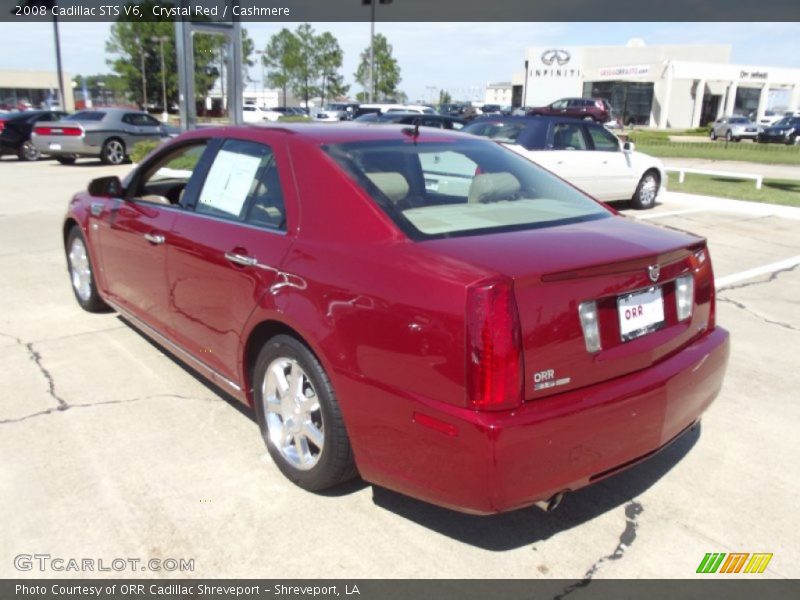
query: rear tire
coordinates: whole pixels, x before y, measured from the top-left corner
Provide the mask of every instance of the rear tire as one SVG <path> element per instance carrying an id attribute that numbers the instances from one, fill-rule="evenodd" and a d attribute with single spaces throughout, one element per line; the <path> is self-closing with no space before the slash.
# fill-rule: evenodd
<path id="1" fill-rule="evenodd" d="M 35 147 L 30 140 L 23 142 L 23 143 L 18 150 L 18 156 L 19 160 L 24 161 L 36 161 L 40 158 L 41 154 Z"/>
<path id="2" fill-rule="evenodd" d="M 265 442 L 272 458 L 283 474 L 295 484 L 309 491 L 321 491 L 356 477 L 357 473 L 349 440 L 332 385 L 321 364 L 310 350 L 294 337 L 279 335 L 269 340 L 261 350 L 256 360 L 253 379 L 256 415 Z"/>
<path id="3" fill-rule="evenodd" d="M 639 210 L 644 210 L 653 208 L 660 186 L 660 177 L 652 170 L 644 173 L 637 187 L 632 200 L 633 207 Z"/>
<path id="4" fill-rule="evenodd" d="M 108 307 L 98 293 L 88 247 L 79 226 L 73 226 L 67 237 L 66 246 L 66 257 L 73 291 L 77 301 L 82 308 L 89 312 L 105 312 Z"/>
<path id="5" fill-rule="evenodd" d="M 124 142 L 117 138 L 109 138 L 103 145 L 100 156 L 102 163 L 108 165 L 120 165 L 126 160 L 126 150 Z"/>

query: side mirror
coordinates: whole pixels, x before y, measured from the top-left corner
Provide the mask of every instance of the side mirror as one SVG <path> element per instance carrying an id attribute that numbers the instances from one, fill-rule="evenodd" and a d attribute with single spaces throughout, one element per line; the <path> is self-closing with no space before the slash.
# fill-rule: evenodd
<path id="1" fill-rule="evenodd" d="M 93 179 L 88 186 L 88 192 L 91 196 L 98 197 L 104 197 L 109 198 L 121 196 L 123 191 L 122 184 L 118 176 L 109 176 Z"/>
<path id="2" fill-rule="evenodd" d="M 623 144 L 622 150 L 626 152 L 633 152 L 635 149 L 635 145 L 633 142 L 627 141 Z"/>

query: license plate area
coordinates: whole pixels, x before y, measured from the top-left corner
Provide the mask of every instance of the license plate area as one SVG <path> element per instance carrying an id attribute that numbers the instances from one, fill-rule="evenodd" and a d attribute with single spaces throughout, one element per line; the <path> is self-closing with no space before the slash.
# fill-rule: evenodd
<path id="1" fill-rule="evenodd" d="M 50 143 L 49 145 L 49 149 L 52 150 L 61 150 L 61 144 L 55 143 Z"/>
<path id="2" fill-rule="evenodd" d="M 621 341 L 625 342 L 643 336 L 664 326 L 665 320 L 663 295 L 661 286 L 654 286 L 617 297 L 617 306 Z"/>

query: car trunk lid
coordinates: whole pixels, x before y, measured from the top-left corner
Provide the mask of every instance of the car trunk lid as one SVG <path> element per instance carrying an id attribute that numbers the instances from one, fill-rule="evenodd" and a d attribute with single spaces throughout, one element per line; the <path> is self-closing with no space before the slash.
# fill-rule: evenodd
<path id="1" fill-rule="evenodd" d="M 632 221 L 621 216 L 598 220 L 527 231 L 455 238 L 425 242 L 441 253 L 487 268 L 512 279 L 520 323 L 524 368 L 524 399 L 530 400 L 612 379 L 650 366 L 677 351 L 708 328 L 713 297 L 713 278 L 703 239 L 688 234 Z M 585 302 L 595 302 L 601 349 L 595 352 L 588 351 L 578 307 Z M 694 272 L 694 295 L 691 317 L 682 321 L 677 320 L 676 279 Z M 646 308 L 661 310 L 662 322 L 648 325 L 640 334 L 634 324 L 642 322 L 636 308 L 646 304 Z M 625 310 L 634 312 L 634 320 L 626 321 Z M 653 281 L 651 275 L 656 265 L 659 272 Z"/>

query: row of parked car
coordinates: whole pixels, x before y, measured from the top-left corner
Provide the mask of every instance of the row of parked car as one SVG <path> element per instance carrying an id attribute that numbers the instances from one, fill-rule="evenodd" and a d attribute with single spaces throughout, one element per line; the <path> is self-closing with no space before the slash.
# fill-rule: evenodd
<path id="1" fill-rule="evenodd" d="M 766 126 L 755 123 L 745 116 L 732 116 L 720 118 L 711 125 L 709 135 L 711 140 L 721 139 L 736 142 L 746 139 L 762 143 L 780 143 L 792 145 L 800 143 L 800 116 L 790 115 L 779 119 Z"/>

